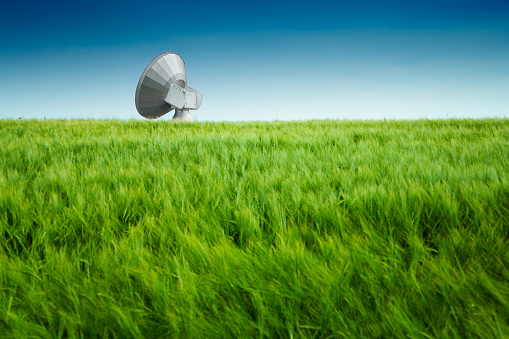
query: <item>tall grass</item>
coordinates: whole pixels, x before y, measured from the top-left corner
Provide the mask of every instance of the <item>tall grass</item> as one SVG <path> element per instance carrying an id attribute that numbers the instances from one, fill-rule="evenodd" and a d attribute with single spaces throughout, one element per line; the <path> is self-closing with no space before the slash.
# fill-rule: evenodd
<path id="1" fill-rule="evenodd" d="M 484 120 L 338 121 L 173 124 L 166 122 L 132 121 L 22 121 L 0 120 L 0 337 L 110 337 L 114 338 L 145 337 L 325 337 L 503 338 L 509 335 L 509 119 L 488 119 Z"/>

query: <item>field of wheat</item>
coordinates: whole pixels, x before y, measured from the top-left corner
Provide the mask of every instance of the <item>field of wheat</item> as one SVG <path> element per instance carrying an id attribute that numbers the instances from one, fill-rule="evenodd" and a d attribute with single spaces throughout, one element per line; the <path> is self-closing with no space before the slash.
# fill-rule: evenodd
<path id="1" fill-rule="evenodd" d="M 0 337 L 156 338 L 161 337 L 217 338 L 250 337 L 372 338 L 509 337 L 509 119 L 475 120 L 335 121 L 217 123 L 174 124 L 162 121 L 0 120 Z"/>

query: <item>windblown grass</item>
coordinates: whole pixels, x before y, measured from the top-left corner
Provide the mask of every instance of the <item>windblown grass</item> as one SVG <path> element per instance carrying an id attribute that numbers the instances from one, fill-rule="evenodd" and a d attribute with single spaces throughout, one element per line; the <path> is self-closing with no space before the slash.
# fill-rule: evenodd
<path id="1" fill-rule="evenodd" d="M 509 119 L 477 120 L 395 121 L 382 122 L 338 121 L 176 124 L 144 121 L 0 121 L 0 337 L 196 337 L 369 337 L 483 337 L 509 337 Z"/>

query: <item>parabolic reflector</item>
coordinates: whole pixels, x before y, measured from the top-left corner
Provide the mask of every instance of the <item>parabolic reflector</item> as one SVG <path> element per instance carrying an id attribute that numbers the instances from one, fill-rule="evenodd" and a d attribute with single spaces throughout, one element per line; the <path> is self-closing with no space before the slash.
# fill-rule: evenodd
<path id="1" fill-rule="evenodd" d="M 181 56 L 173 52 L 166 52 L 159 55 L 150 62 L 143 72 L 138 83 L 135 96 L 135 102 L 138 112 L 144 117 L 150 119 L 155 119 L 160 117 L 174 109 L 176 110 L 174 119 L 188 121 L 192 121 L 189 110 L 199 109 L 203 96 L 201 93 L 187 85 L 187 80 L 185 64 Z"/>

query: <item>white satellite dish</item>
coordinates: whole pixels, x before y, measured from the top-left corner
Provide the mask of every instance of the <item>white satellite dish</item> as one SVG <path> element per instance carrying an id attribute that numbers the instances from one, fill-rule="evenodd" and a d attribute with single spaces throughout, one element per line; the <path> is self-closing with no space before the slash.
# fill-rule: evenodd
<path id="1" fill-rule="evenodd" d="M 188 110 L 195 110 L 199 108 L 202 102 L 203 96 L 200 92 L 188 86 L 186 73 L 185 64 L 181 56 L 173 52 L 166 52 L 159 55 L 150 62 L 143 72 L 138 83 L 135 96 L 135 103 L 139 114 L 148 119 L 156 119 L 175 109 L 174 120 L 192 122 L 193 120 Z"/>

